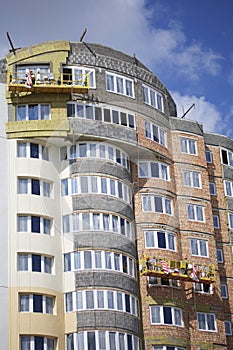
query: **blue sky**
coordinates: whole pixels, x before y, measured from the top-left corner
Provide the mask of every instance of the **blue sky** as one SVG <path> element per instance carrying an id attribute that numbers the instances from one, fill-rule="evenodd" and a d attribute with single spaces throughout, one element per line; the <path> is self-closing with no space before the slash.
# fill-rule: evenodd
<path id="1" fill-rule="evenodd" d="M 37 2 L 33 0 L 8 0 L 0 14 L 0 58 L 4 57 L 10 47 L 5 32 L 9 32 L 15 47 L 23 47 L 51 40 L 67 40 L 73 42 L 77 42 L 86 26 L 88 30 L 84 40 L 110 46 L 114 48 L 135 56 L 152 70 L 168 88 L 177 104 L 179 117 L 195 102 L 195 107 L 187 114 L 187 118 L 203 122 L 205 131 L 215 131 L 233 138 L 233 21 L 232 17 L 233 9 L 233 0 L 84 0 L 41 0 Z"/>

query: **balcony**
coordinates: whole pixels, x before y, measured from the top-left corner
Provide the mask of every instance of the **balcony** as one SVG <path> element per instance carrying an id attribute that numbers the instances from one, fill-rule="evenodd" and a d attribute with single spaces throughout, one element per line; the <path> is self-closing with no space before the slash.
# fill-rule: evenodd
<path id="1" fill-rule="evenodd" d="M 141 276 L 150 276 L 181 280 L 186 281 L 210 284 L 216 281 L 216 275 L 215 268 L 213 264 L 202 264 L 202 265 L 187 261 L 179 260 L 181 261 L 176 261 L 147 256 L 148 255 L 142 255 L 139 261 L 139 270 Z"/>
<path id="2" fill-rule="evenodd" d="M 61 73 L 57 78 L 52 74 L 42 76 L 38 77 L 37 75 L 31 74 L 27 74 L 27 76 L 22 76 L 22 73 L 14 73 L 8 75 L 8 88 L 10 92 L 17 93 L 25 92 L 46 93 L 77 93 L 84 94 L 88 93 L 89 85 L 89 74 L 80 74 L 78 79 L 74 80 L 70 74 L 65 73 Z"/>

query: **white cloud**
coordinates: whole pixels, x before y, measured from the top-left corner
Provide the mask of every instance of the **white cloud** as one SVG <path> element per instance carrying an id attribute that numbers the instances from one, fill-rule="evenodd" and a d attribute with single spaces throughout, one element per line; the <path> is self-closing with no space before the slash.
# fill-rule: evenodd
<path id="1" fill-rule="evenodd" d="M 199 97 L 192 95 L 181 95 L 179 92 L 175 91 L 171 93 L 177 106 L 177 113 L 179 118 L 195 103 L 195 107 L 190 110 L 184 118 L 194 120 L 203 124 L 204 131 L 219 132 L 222 128 L 218 126 L 221 125 L 222 115 L 217 109 L 215 105 L 210 102 L 206 100 L 204 96 Z"/>

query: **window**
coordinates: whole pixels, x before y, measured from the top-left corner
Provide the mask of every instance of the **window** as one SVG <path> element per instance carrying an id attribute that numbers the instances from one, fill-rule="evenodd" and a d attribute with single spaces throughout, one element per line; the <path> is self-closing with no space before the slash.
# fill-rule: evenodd
<path id="1" fill-rule="evenodd" d="M 50 110 L 50 105 L 46 104 L 31 104 L 27 105 L 18 105 L 17 108 L 17 118 L 16 116 L 17 121 L 39 120 L 47 120 L 51 119 Z"/>
<path id="2" fill-rule="evenodd" d="M 169 199 L 165 197 L 157 196 L 142 196 L 142 203 L 143 211 L 147 212 L 157 212 L 171 215 L 172 214 L 172 210 L 171 205 L 172 201 Z"/>
<path id="3" fill-rule="evenodd" d="M 213 215 L 213 220 L 214 228 L 220 228 L 219 217 L 218 215 Z"/>
<path id="4" fill-rule="evenodd" d="M 203 222 L 204 220 L 204 207 L 199 205 L 189 204 L 187 205 L 188 219 L 191 220 L 195 221 L 199 221 Z"/>
<path id="5" fill-rule="evenodd" d="M 138 176 L 142 178 L 159 178 L 168 181 L 169 179 L 169 167 L 167 164 L 158 162 L 140 161 L 138 164 Z"/>
<path id="6" fill-rule="evenodd" d="M 164 146 L 166 146 L 166 131 L 158 126 L 147 121 L 145 121 L 145 133 L 146 137 Z"/>
<path id="7" fill-rule="evenodd" d="M 145 247 L 148 248 L 153 248 L 166 249 L 170 250 L 175 251 L 175 235 L 171 233 L 160 231 L 146 231 L 145 234 Z"/>
<path id="8" fill-rule="evenodd" d="M 86 86 L 88 82 L 91 88 L 95 88 L 95 71 L 96 70 L 85 67 L 80 67 L 64 66 L 63 69 L 63 83 L 71 85 L 71 84 L 81 86 Z"/>
<path id="9" fill-rule="evenodd" d="M 228 294 L 227 285 L 226 283 L 221 283 L 220 288 L 221 286 L 221 296 L 223 299 L 227 299 L 228 298 Z"/>
<path id="10" fill-rule="evenodd" d="M 195 155 L 196 155 L 196 141 L 192 139 L 184 138 L 180 138 L 180 140 L 181 152 L 184 153 Z"/>
<path id="11" fill-rule="evenodd" d="M 231 166 L 233 166 L 233 153 L 227 150 L 222 149 L 221 151 L 221 155 L 222 163 L 223 164 Z"/>
<path id="12" fill-rule="evenodd" d="M 17 145 L 17 157 L 34 158 L 36 158 L 46 160 L 48 161 L 49 159 L 48 147 L 38 144 L 30 143 L 18 142 Z"/>
<path id="13" fill-rule="evenodd" d="M 93 269 L 91 270 L 100 269 L 118 271 L 118 272 L 125 273 L 135 278 L 135 261 L 131 258 L 125 255 L 107 251 L 102 251 L 98 250 L 94 251 L 87 250 L 89 251 L 80 251 L 68 253 L 64 255 L 64 272 L 70 271 L 83 270 Z"/>
<path id="14" fill-rule="evenodd" d="M 44 337 L 36 336 L 27 336 L 21 335 L 20 338 L 20 350 L 55 350 L 56 346 L 56 340 L 53 338 Z"/>
<path id="15" fill-rule="evenodd" d="M 122 199 L 131 204 L 131 192 L 130 188 L 121 181 L 109 178 L 106 178 L 98 176 L 78 176 L 71 178 L 67 179 L 63 179 L 61 183 L 61 187 L 62 195 L 76 194 L 89 193 L 96 193 L 109 195 L 117 197 Z"/>
<path id="16" fill-rule="evenodd" d="M 18 224 L 17 231 L 20 232 L 26 232 L 39 233 L 51 235 L 51 221 L 50 219 L 37 216 L 30 216 L 18 215 L 17 220 L 18 220 Z"/>
<path id="17" fill-rule="evenodd" d="M 126 153 L 117 148 L 113 147 L 113 146 L 106 143 L 95 143 L 89 142 L 87 143 L 78 143 L 70 147 L 67 147 L 67 151 L 66 153 L 63 146 L 62 149 L 61 156 L 65 156 L 66 160 L 67 158 L 72 161 L 76 159 L 83 158 L 95 158 L 106 159 L 112 162 L 119 164 L 125 168 L 129 171 L 130 169 L 130 165 L 129 158 Z M 61 160 L 64 160 L 62 157 Z"/>
<path id="18" fill-rule="evenodd" d="M 116 124 L 130 128 L 135 129 L 135 115 L 131 114 L 126 111 L 104 106 L 103 107 L 99 105 L 97 106 L 93 104 L 83 104 L 72 102 L 67 102 L 67 117 L 96 120 Z"/>
<path id="19" fill-rule="evenodd" d="M 209 183 L 210 195 L 216 195 L 216 184 L 214 182 L 211 182 Z"/>
<path id="20" fill-rule="evenodd" d="M 55 298 L 51 296 L 47 296 L 38 294 L 19 294 L 19 312 L 35 312 L 53 314 L 54 302 Z"/>
<path id="21" fill-rule="evenodd" d="M 231 321 L 224 321 L 225 327 L 225 331 L 227 336 L 232 335 L 232 325 Z"/>
<path id="22" fill-rule="evenodd" d="M 233 197 L 233 182 L 231 181 L 224 181 L 225 189 L 225 195 L 228 196 Z"/>
<path id="23" fill-rule="evenodd" d="M 80 332 L 67 334 L 66 339 L 67 346 L 67 350 L 84 350 L 82 349 L 89 350 L 104 350 L 108 349 L 115 350 L 141 350 L 141 342 L 139 338 L 133 335 L 121 332 L 122 333 L 111 331 L 97 330 L 95 331 Z"/>
<path id="24" fill-rule="evenodd" d="M 150 315 L 151 323 L 152 325 L 159 324 L 174 325 L 179 326 L 183 326 L 182 315 L 182 310 L 178 308 L 167 306 L 150 306 Z"/>
<path id="25" fill-rule="evenodd" d="M 18 193 L 21 194 L 30 194 L 39 195 L 47 197 L 50 197 L 51 189 L 51 183 L 45 181 L 37 180 L 39 179 L 23 178 L 18 178 Z"/>
<path id="26" fill-rule="evenodd" d="M 216 328 L 215 314 L 209 313 L 197 313 L 198 324 L 198 328 L 199 330 L 208 331 L 214 331 L 218 330 Z"/>
<path id="27" fill-rule="evenodd" d="M 134 315 L 138 317 L 139 315 L 139 304 L 138 300 L 132 295 L 126 294 L 121 292 L 108 290 L 100 290 L 97 289 L 93 290 L 84 290 L 71 292 L 67 293 L 65 298 L 66 302 L 66 310 L 67 312 L 71 311 L 75 311 L 91 309 L 112 309 L 123 312 L 127 312 Z"/>
<path id="28" fill-rule="evenodd" d="M 233 214 L 229 213 L 228 216 L 229 223 L 230 229 L 233 229 Z"/>
<path id="29" fill-rule="evenodd" d="M 146 85 L 142 85 L 143 100 L 144 102 L 145 103 L 163 112 L 164 108 L 163 107 L 163 98 L 162 94 Z"/>
<path id="30" fill-rule="evenodd" d="M 195 292 L 201 293 L 212 294 L 213 292 L 212 286 L 211 284 L 199 283 L 195 282 L 197 283 L 194 283 L 194 288 Z"/>
<path id="31" fill-rule="evenodd" d="M 217 249 L 217 260 L 219 263 L 223 263 L 224 262 L 223 257 L 223 250 L 221 249 Z"/>
<path id="32" fill-rule="evenodd" d="M 26 271 L 39 272 L 51 274 L 52 273 L 53 265 L 53 258 L 51 257 L 35 254 L 18 253 L 17 270 L 20 271 Z"/>
<path id="33" fill-rule="evenodd" d="M 194 255 L 198 256 L 207 257 L 208 255 L 208 242 L 206 240 L 191 238 L 190 241 L 191 250 L 191 254 Z"/>
<path id="34" fill-rule="evenodd" d="M 107 72 L 106 75 L 106 90 L 110 92 L 112 92 L 130 97 L 134 98 L 134 85 L 133 80 L 122 76 Z"/>
<path id="35" fill-rule="evenodd" d="M 63 233 L 67 233 L 76 231 L 95 230 L 100 230 L 109 231 L 113 233 L 121 234 L 131 239 L 132 239 L 132 227 L 130 222 L 122 217 L 110 214 L 96 213 L 75 213 L 77 214 L 63 216 Z"/>
<path id="36" fill-rule="evenodd" d="M 179 281 L 174 279 L 163 278 L 159 277 L 149 276 L 148 278 L 148 282 L 149 286 L 163 286 L 176 287 L 176 288 L 180 286 Z"/>
<path id="37" fill-rule="evenodd" d="M 206 153 L 206 159 L 207 163 L 212 163 L 213 159 L 212 152 L 207 150 Z"/>
<path id="38" fill-rule="evenodd" d="M 200 178 L 200 173 L 195 171 L 190 171 L 186 170 L 185 172 L 184 170 L 184 185 L 186 186 L 199 188 L 201 187 Z"/>
<path id="39" fill-rule="evenodd" d="M 152 350 L 184 350 L 186 349 L 182 347 L 172 346 L 160 345 L 158 346 L 153 346 Z"/>

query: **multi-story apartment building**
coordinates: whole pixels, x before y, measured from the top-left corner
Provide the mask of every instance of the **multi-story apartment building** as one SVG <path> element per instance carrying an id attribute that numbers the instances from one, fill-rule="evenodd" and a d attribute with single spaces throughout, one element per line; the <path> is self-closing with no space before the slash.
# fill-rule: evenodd
<path id="1" fill-rule="evenodd" d="M 11 52 L 0 62 L 1 75 L 0 86 L 1 133 L 1 231 L 0 298 L 2 314 L 1 327 L 1 348 L 15 350 L 180 350 L 233 349 L 232 330 L 233 299 L 232 256 L 233 208 L 233 140 L 221 135 L 204 132 L 201 123 L 177 117 L 175 104 L 168 90 L 152 72 L 134 57 L 101 45 L 60 41 L 44 43 Z"/>

